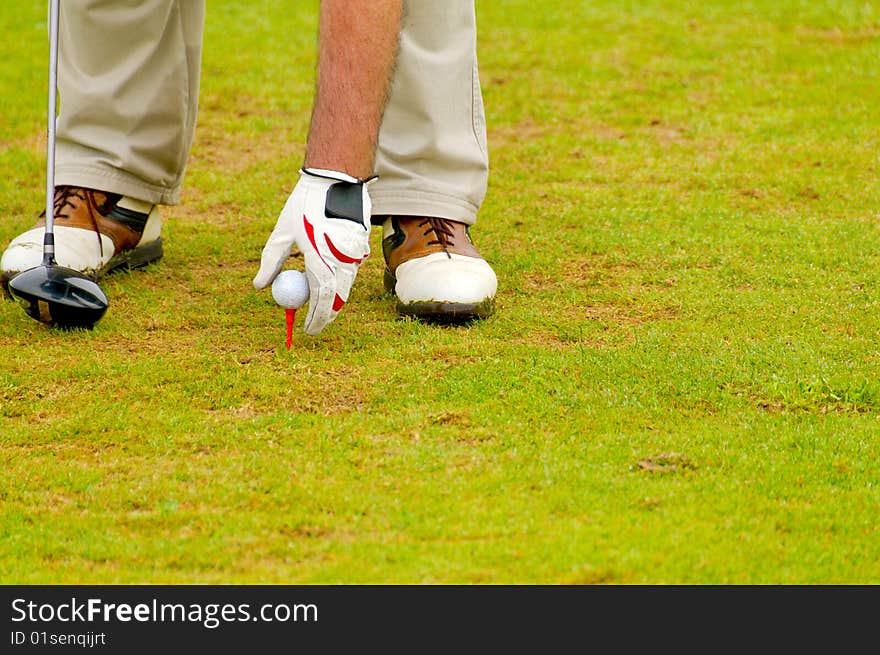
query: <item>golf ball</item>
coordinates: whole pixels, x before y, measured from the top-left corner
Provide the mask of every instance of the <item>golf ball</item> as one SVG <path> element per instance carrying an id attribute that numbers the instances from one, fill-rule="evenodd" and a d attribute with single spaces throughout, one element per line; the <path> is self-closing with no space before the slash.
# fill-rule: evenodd
<path id="1" fill-rule="evenodd" d="M 271 291 L 273 297 L 277 304 L 284 308 L 297 309 L 304 305 L 309 300 L 309 291 L 308 282 L 305 274 L 297 270 L 285 270 L 278 274 L 272 284 Z"/>

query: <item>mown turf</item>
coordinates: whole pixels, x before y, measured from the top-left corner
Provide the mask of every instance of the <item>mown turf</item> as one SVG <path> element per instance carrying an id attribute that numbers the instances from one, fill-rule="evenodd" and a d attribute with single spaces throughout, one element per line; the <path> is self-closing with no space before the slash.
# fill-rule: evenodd
<path id="1" fill-rule="evenodd" d="M 93 332 L 61 333 L 44 328 L 11 303 L 0 303 L 0 578 L 5 583 L 643 583 L 647 584 L 880 583 L 880 377 L 880 258 L 877 91 L 880 62 L 880 5 L 865 1 L 535 2 L 500 0 L 477 4 L 492 167 L 489 193 L 473 235 L 499 276 L 498 314 L 483 323 L 452 330 L 396 318 L 393 299 L 384 292 L 378 230 L 345 312 L 318 339 L 297 333 L 291 352 L 284 350 L 283 313 L 250 285 L 262 247 L 300 166 L 312 91 L 317 4 L 210 2 L 206 31 L 200 120 L 181 206 L 165 208 L 166 258 L 148 269 L 107 279 L 111 308 Z M 31 226 L 44 201 L 45 6 L 6 2 L 0 10 L 0 27 L 21 37 L 0 44 L 1 241 Z"/>

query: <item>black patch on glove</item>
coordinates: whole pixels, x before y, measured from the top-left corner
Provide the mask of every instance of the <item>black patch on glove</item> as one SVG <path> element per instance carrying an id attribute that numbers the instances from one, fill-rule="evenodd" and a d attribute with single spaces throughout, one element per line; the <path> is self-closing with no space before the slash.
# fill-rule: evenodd
<path id="1" fill-rule="evenodd" d="M 350 220 L 364 226 L 363 183 L 353 183 L 341 181 L 331 185 L 327 192 L 325 207 L 325 213 L 328 218 L 338 218 Z"/>

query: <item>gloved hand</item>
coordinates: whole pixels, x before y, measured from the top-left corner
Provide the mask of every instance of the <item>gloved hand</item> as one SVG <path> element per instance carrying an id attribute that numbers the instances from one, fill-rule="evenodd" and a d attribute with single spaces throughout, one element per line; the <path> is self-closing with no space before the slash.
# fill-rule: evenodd
<path id="1" fill-rule="evenodd" d="M 260 268 L 253 281 L 254 287 L 259 290 L 271 285 L 295 244 L 303 254 L 310 295 L 304 330 L 308 334 L 314 336 L 333 321 L 347 300 L 360 264 L 369 254 L 371 203 L 367 186 L 372 179 L 365 182 L 336 171 L 304 168 L 278 219 L 275 227 L 263 248 Z"/>

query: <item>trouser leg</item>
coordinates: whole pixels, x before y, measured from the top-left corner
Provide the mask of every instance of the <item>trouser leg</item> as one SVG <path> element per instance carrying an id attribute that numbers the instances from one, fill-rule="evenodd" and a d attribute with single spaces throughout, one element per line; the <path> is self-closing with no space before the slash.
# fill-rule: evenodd
<path id="1" fill-rule="evenodd" d="M 484 112 L 477 68 L 474 0 L 405 0 L 399 55 L 378 140 L 376 171 L 380 178 L 370 187 L 374 215 L 426 215 L 447 218 L 473 225 L 486 192 L 488 176 L 488 158 Z"/>
<path id="2" fill-rule="evenodd" d="M 198 103 L 201 48 L 205 8 L 204 0 L 65 0 L 61 3 L 59 63 L 59 111 L 56 152 L 56 182 L 119 193 L 153 203 L 176 204 L 178 200 L 195 127 Z"/>

